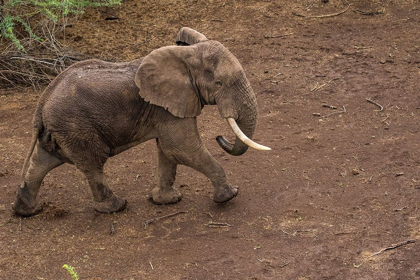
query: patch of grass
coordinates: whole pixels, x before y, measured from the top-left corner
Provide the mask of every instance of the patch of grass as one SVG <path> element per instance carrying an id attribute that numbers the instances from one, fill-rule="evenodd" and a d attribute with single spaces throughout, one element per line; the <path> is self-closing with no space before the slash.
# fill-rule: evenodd
<path id="1" fill-rule="evenodd" d="M 50 22 L 56 23 L 66 18 L 71 15 L 76 15 L 84 13 L 85 9 L 89 7 L 100 7 L 117 5 L 121 5 L 121 0 L 47 0 L 0 0 L 0 39 L 4 39 L 11 42 L 14 47 L 20 51 L 25 52 L 25 48 L 21 42 L 22 39 L 29 38 L 39 41 L 43 41 L 42 37 L 35 26 L 44 25 Z"/>

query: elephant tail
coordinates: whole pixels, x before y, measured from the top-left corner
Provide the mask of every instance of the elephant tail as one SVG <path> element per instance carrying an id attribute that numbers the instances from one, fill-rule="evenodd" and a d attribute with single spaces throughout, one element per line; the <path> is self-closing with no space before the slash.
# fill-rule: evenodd
<path id="1" fill-rule="evenodd" d="M 33 153 L 40 131 L 42 127 L 41 106 L 38 105 L 33 119 L 32 139 L 31 140 L 30 148 L 25 159 L 24 164 L 22 168 L 21 175 L 23 181 L 27 170 L 29 166 L 29 161 Z"/>

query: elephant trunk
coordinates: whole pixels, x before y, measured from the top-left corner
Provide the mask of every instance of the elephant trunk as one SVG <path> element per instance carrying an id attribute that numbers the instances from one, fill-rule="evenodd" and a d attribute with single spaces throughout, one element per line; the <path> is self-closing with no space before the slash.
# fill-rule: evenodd
<path id="1" fill-rule="evenodd" d="M 231 144 L 224 136 L 218 136 L 216 139 L 219 145 L 228 153 L 235 156 L 238 156 L 243 154 L 251 147 L 258 150 L 271 150 L 270 148 L 259 144 L 251 140 L 257 123 L 257 103 L 253 92 L 248 82 L 244 90 L 245 94 L 240 96 L 245 96 L 245 98 L 234 99 L 242 103 L 240 104 L 236 104 L 237 114 L 236 120 L 231 117 L 225 117 L 236 136 L 235 144 Z"/>
<path id="2" fill-rule="evenodd" d="M 253 148 L 257 150 L 271 150 L 271 148 L 264 146 L 253 141 L 248 137 L 246 135 L 239 127 L 236 122 L 233 118 L 228 118 L 227 120 L 236 137 L 235 145 L 232 145 L 224 136 L 219 136 L 216 138 L 219 145 L 227 152 L 232 155 L 241 155 L 247 151 L 248 147 Z"/>

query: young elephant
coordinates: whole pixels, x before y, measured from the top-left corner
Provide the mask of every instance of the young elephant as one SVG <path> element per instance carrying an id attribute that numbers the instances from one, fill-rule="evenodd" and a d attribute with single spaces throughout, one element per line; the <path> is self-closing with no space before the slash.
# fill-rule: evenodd
<path id="1" fill-rule="evenodd" d="M 202 172 L 210 179 L 214 187 L 214 201 L 222 203 L 237 196 L 238 188 L 228 183 L 223 169 L 203 145 L 198 132 L 196 118 L 205 104 L 217 104 L 222 117 L 227 119 L 237 135 L 236 141 L 233 145 L 220 135 L 217 140 L 221 147 L 231 155 L 241 155 L 251 146 L 258 149 L 269 149 L 250 140 L 257 122 L 257 105 L 253 91 L 238 60 L 219 42 L 209 40 L 203 35 L 189 28 L 182 28 L 178 34 L 176 46 L 164 47 L 154 51 L 144 58 L 127 63 L 111 63 L 98 60 L 88 60 L 73 65 L 60 74 L 46 89 L 40 99 L 34 116 L 32 144 L 22 171 L 22 180 L 13 208 L 18 215 L 31 216 L 42 210 L 36 199 L 42 180 L 49 171 L 64 163 L 72 163 L 85 174 L 93 194 L 95 209 L 100 212 L 110 213 L 124 209 L 127 202 L 113 193 L 104 178 L 103 167 L 108 158 L 147 140 L 156 139 L 158 148 L 158 185 L 152 192 L 152 200 L 158 204 L 177 203 L 183 196 L 173 188 L 177 165 L 183 164 Z"/>

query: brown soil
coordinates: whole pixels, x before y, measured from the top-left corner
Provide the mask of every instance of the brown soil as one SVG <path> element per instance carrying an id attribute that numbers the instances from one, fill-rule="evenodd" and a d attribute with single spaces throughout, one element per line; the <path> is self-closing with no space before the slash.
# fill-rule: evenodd
<path id="1" fill-rule="evenodd" d="M 202 137 L 211 153 L 224 167 L 231 182 L 240 186 L 239 196 L 225 205 L 217 205 L 211 200 L 212 186 L 204 176 L 186 167 L 179 168 L 176 184 L 184 194 L 184 199 L 175 206 L 155 206 L 147 198 L 155 184 L 156 151 L 152 140 L 109 160 L 105 170 L 114 190 L 129 201 L 129 208 L 121 213 L 107 215 L 94 213 L 90 191 L 81 173 L 70 165 L 61 166 L 47 176 L 39 196 L 45 203 L 44 211 L 35 217 L 19 218 L 10 211 L 19 181 L 19 173 L 30 142 L 31 118 L 40 92 L 28 89 L 0 90 L 0 279 L 72 279 L 62 265 L 72 265 L 81 279 L 410 279 L 420 278 L 420 30 L 420 4 L 417 0 L 385 1 L 362 0 L 345 2 L 336 0 L 276 1 L 176 0 L 142 1 L 126 1 L 118 8 L 89 11 L 66 30 L 68 45 L 80 52 L 116 61 L 129 60 L 147 55 L 152 49 L 172 44 L 180 27 L 189 26 L 222 43 L 236 55 L 243 65 L 257 95 L 260 117 L 255 139 L 273 148 L 271 152 L 250 151 L 241 157 L 230 157 L 218 147 L 214 139 L 219 133 L 232 135 L 216 108 L 208 106 L 199 118 Z M 151 222 L 145 229 L 144 221 L 181 211 L 188 212 Z M 418 242 L 382 250 L 393 245 L 411 240 Z M 367 101 L 367 97 L 383 106 L 383 110 Z M 113 16 L 118 20 L 104 20 Z M 313 15 L 331 15 L 317 18 Z"/>

